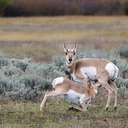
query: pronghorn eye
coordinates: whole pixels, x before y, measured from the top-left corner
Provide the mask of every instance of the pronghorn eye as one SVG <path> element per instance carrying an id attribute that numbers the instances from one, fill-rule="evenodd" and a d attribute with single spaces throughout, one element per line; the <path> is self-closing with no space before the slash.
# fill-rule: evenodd
<path id="1" fill-rule="evenodd" d="M 65 54 L 67 55 L 67 51 Z"/>
<path id="2" fill-rule="evenodd" d="M 75 55 L 75 51 L 73 54 Z"/>

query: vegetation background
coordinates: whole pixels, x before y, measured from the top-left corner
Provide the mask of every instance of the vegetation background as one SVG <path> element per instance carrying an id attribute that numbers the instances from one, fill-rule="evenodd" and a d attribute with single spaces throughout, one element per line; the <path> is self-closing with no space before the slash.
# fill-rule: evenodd
<path id="1" fill-rule="evenodd" d="M 1 15 L 10 16 L 21 16 L 46 15 L 113 15 L 118 14 L 116 15 L 126 14 L 127 16 L 128 12 L 128 1 L 126 0 L 87 0 L 37 0 L 35 3 L 35 0 L 28 0 L 30 1 L 22 0 L 0 0 L 0 9 Z"/>
<path id="2" fill-rule="evenodd" d="M 128 51 L 128 20 L 127 16 L 128 12 L 128 1 L 126 0 L 118 1 L 120 0 L 41 0 L 20 0 L 0 0 L 0 75 L 0 128 L 39 128 L 43 127 L 54 128 L 86 128 L 84 127 L 93 128 L 127 128 L 128 126 Z M 112 107 L 106 112 L 104 108 L 107 98 L 107 94 L 105 90 L 101 88 L 99 89 L 99 93 L 93 101 L 87 112 L 83 113 L 71 111 L 68 111 L 70 104 L 59 98 L 51 98 L 46 106 L 46 109 L 42 112 L 39 111 L 39 106 L 45 92 L 47 90 L 51 90 L 51 81 L 56 77 L 65 75 L 64 71 L 66 68 L 64 60 L 63 42 L 72 47 L 75 41 L 78 45 L 78 58 L 85 57 L 92 57 L 105 58 L 110 60 L 118 66 L 120 70 L 120 75 L 116 81 L 118 89 L 118 108 L 115 112 Z"/>

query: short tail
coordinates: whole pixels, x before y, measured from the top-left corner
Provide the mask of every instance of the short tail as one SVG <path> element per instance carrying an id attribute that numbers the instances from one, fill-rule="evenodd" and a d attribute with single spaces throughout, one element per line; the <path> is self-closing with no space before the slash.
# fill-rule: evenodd
<path id="1" fill-rule="evenodd" d="M 115 64 L 114 67 L 114 73 L 112 79 L 113 80 L 114 80 L 118 77 L 119 73 L 119 69 Z"/>

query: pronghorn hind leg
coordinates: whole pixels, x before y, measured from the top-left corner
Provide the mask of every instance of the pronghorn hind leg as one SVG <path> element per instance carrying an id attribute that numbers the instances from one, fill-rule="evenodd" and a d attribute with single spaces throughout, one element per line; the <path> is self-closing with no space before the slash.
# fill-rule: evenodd
<path id="1" fill-rule="evenodd" d="M 49 92 L 46 92 L 42 101 L 40 105 L 40 110 L 41 112 L 44 107 L 48 97 L 47 95 L 53 92 L 53 91 Z"/>
<path id="2" fill-rule="evenodd" d="M 48 92 L 46 92 L 42 101 L 40 105 L 40 111 L 42 111 L 42 109 L 45 105 L 45 103 L 47 99 L 46 95 L 47 95 Z"/>
<path id="3" fill-rule="evenodd" d="M 42 111 L 42 109 L 43 109 L 48 98 L 48 97 L 61 95 L 65 95 L 67 93 L 65 92 L 58 91 L 54 90 L 56 91 L 51 91 L 46 93 L 40 105 L 40 111 Z"/>
<path id="4" fill-rule="evenodd" d="M 113 89 L 115 101 L 114 99 L 114 108 L 116 111 L 117 107 L 117 97 L 118 89 L 116 85 L 115 81 L 110 81 L 111 86 Z"/>

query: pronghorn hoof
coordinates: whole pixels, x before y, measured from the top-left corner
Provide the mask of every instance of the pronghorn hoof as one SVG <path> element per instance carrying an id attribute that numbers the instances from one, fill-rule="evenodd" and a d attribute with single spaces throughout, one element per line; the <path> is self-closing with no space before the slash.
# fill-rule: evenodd
<path id="1" fill-rule="evenodd" d="M 42 108 L 40 108 L 40 111 L 42 111 Z"/>
<path id="2" fill-rule="evenodd" d="M 67 110 L 70 111 L 74 111 L 78 112 L 81 111 L 73 107 L 71 107 Z"/>
<path id="3" fill-rule="evenodd" d="M 108 110 L 109 107 L 106 107 L 105 110 L 105 111 L 109 111 Z"/>
<path id="4" fill-rule="evenodd" d="M 68 110 L 71 111 L 69 110 L 74 110 L 74 108 L 73 107 L 69 107 Z"/>
<path id="5" fill-rule="evenodd" d="M 117 110 L 117 106 L 114 106 L 114 110 L 116 111 Z"/>

